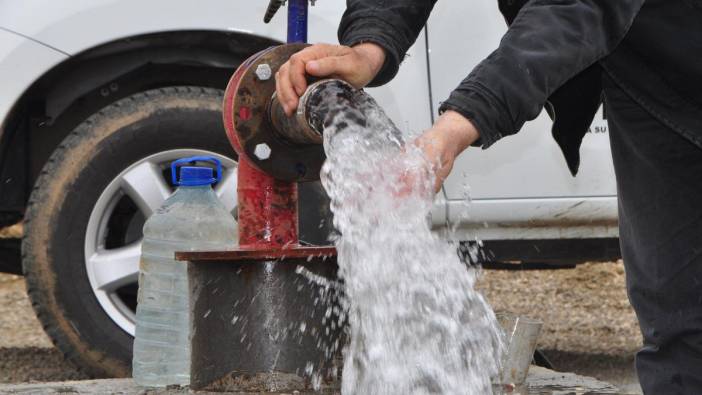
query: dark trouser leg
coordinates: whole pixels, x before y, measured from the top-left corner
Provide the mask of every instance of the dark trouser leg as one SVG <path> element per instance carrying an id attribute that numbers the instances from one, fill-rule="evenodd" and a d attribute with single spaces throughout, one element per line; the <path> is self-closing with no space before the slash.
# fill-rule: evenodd
<path id="1" fill-rule="evenodd" d="M 620 230 L 620 239 L 626 271 L 629 297 L 638 317 L 645 344 L 636 357 L 637 372 L 644 392 L 651 395 L 702 394 L 702 150 L 656 120 L 605 77 L 605 91 L 612 150 L 618 186 Z"/>

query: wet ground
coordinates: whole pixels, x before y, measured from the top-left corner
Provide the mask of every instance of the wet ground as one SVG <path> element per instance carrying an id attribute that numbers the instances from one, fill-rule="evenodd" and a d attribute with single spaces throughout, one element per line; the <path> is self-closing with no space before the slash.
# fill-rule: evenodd
<path id="1" fill-rule="evenodd" d="M 56 383 L 41 383 L 9 385 L 0 385 L 0 393 L 7 394 L 37 395 L 42 394 L 97 394 L 146 395 L 187 394 L 192 393 L 184 388 L 170 388 L 158 390 L 146 390 L 135 385 L 131 379 L 114 379 L 110 380 L 90 380 Z M 572 395 L 623 394 L 614 387 L 592 378 L 580 376 L 570 373 L 559 373 L 538 367 L 534 367 L 530 373 L 526 384 L 520 388 L 507 387 L 503 389 L 496 387 L 495 393 L 510 395 Z M 339 391 L 330 389 L 315 394 L 337 395 Z M 250 392 L 227 392 L 227 394 L 248 395 L 255 394 Z M 300 391 L 292 391 L 293 395 L 312 394 L 312 392 Z M 198 391 L 197 394 L 222 394 L 221 392 L 215 393 Z M 284 395 L 290 392 L 279 392 Z"/>
<path id="2" fill-rule="evenodd" d="M 544 320 L 545 324 L 539 344 L 557 369 L 594 377 L 624 387 L 628 393 L 636 393 L 636 379 L 633 367 L 633 355 L 640 341 L 635 317 L 628 304 L 624 287 L 624 272 L 621 263 L 584 264 L 575 269 L 544 271 L 487 271 L 480 285 L 496 310 L 509 310 Z M 0 274 L 0 383 L 38 382 L 87 379 L 85 375 L 66 363 L 45 335 L 36 319 L 26 296 L 22 277 Z"/>

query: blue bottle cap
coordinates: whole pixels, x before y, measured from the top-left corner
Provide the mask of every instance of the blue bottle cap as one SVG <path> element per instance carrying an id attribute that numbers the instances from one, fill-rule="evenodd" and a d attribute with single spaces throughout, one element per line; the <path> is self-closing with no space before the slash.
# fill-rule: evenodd
<path id="1" fill-rule="evenodd" d="M 173 185 L 195 186 L 212 184 L 221 180 L 222 174 L 222 169 L 221 162 L 216 158 L 205 156 L 195 156 L 183 158 L 175 161 L 171 164 L 171 173 Z M 184 164 L 192 164 L 199 161 L 212 162 L 217 166 L 217 176 L 214 177 L 213 169 L 209 167 L 195 166 L 184 166 L 180 167 L 180 176 L 177 180 L 177 167 Z"/>
<path id="2" fill-rule="evenodd" d="M 213 170 L 208 167 L 185 166 L 180 168 L 179 185 L 189 186 L 208 185 L 212 184 L 217 181 L 213 176 Z"/>

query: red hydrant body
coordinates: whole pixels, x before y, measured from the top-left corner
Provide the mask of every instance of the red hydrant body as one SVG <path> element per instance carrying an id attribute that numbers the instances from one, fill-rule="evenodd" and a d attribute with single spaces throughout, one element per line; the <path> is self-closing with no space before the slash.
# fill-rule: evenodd
<path id="1" fill-rule="evenodd" d="M 255 166 L 243 148 L 236 129 L 237 123 L 252 121 L 253 116 L 262 117 L 261 109 L 247 99 L 254 96 L 265 97 L 257 95 L 241 85 L 244 75 L 252 72 L 251 67 L 261 56 L 271 50 L 265 50 L 251 57 L 239 67 L 232 77 L 225 92 L 223 117 L 227 135 L 239 157 L 238 174 L 238 206 L 239 244 L 241 249 L 268 249 L 285 246 L 289 247 L 296 246 L 299 242 L 298 235 L 297 184 L 293 181 L 278 180 Z M 243 100 L 246 104 L 239 104 L 236 111 L 234 103 Z M 242 89 L 251 95 L 237 95 Z M 272 74 L 267 79 L 273 79 Z M 259 77 L 254 78 L 264 82 Z"/>

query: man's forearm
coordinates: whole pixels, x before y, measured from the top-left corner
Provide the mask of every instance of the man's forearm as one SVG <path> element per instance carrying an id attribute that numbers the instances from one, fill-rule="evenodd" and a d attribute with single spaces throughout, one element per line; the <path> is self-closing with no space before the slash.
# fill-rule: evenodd
<path id="1" fill-rule="evenodd" d="M 532 0 L 525 5 L 504 37 L 498 49 L 476 67 L 441 106 L 441 110 L 454 110 L 471 120 L 479 130 L 483 147 L 487 147 L 503 136 L 516 133 L 527 120 L 534 119 L 540 112 L 549 96 L 571 78 L 612 51 L 624 36 L 644 0 Z"/>
<path id="2" fill-rule="evenodd" d="M 472 122 L 457 112 L 449 110 L 445 112 L 437 119 L 432 128 L 438 134 L 449 143 L 446 148 L 447 153 L 455 157 L 465 150 L 479 138 L 479 134 Z"/>
<path id="3" fill-rule="evenodd" d="M 406 52 L 415 41 L 424 26 L 436 0 L 398 0 L 390 1 L 368 0 L 347 0 L 347 8 L 342 18 L 338 31 L 339 41 L 342 45 L 354 46 L 358 44 L 368 42 L 377 44 L 385 50 L 385 61 L 377 77 L 370 85 L 375 86 L 385 84 L 396 75 L 399 65 L 403 59 Z"/>

